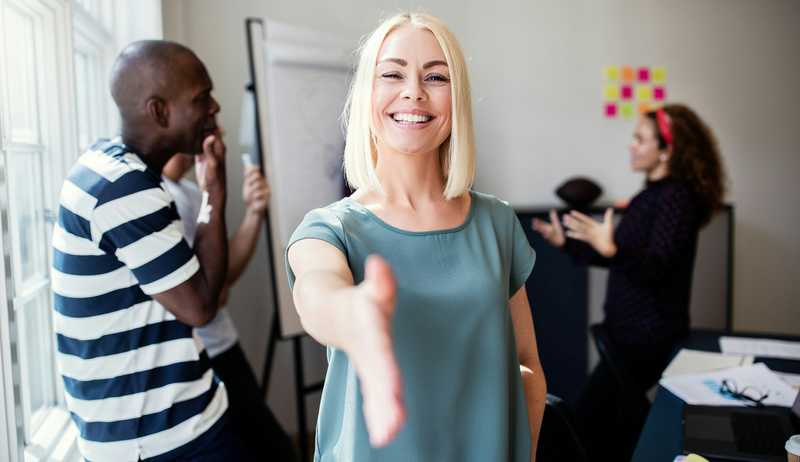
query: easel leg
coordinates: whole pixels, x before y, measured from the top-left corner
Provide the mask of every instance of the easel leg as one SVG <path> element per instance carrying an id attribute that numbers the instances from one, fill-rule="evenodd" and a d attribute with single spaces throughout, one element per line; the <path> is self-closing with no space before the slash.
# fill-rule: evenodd
<path id="1" fill-rule="evenodd" d="M 272 324 L 268 341 L 267 350 L 262 375 L 262 380 L 261 389 L 262 397 L 266 398 L 268 392 L 271 373 L 275 350 L 276 345 L 279 337 L 279 325 L 277 315 L 273 315 Z"/>
<path id="2" fill-rule="evenodd" d="M 304 381 L 301 337 L 293 337 L 293 343 L 295 366 L 295 382 L 297 405 L 297 412 L 300 452 L 301 462 L 309 462 L 308 451 L 308 437 L 306 423 L 305 385 Z"/>

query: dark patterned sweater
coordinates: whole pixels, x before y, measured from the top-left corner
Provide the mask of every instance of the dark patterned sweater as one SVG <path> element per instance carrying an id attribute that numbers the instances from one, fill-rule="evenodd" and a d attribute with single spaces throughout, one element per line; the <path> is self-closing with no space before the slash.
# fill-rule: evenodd
<path id="1" fill-rule="evenodd" d="M 646 183 L 646 188 L 632 199 L 614 234 L 614 240 L 619 252 L 612 258 L 602 257 L 588 245 L 571 239 L 566 240 L 565 251 L 583 263 L 608 267 L 609 273 L 604 311 L 606 325 L 614 342 L 622 346 L 663 347 L 688 333 L 690 291 L 699 230 L 703 215 L 701 206 L 688 186 L 681 182 L 669 179 Z"/>

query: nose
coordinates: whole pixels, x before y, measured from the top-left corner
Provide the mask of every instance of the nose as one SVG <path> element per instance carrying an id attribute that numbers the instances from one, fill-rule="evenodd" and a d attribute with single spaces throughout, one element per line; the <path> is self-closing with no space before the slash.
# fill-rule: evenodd
<path id="1" fill-rule="evenodd" d="M 402 95 L 403 99 L 415 101 L 422 101 L 426 99 L 426 95 L 424 90 L 418 79 L 414 78 L 406 79 L 406 84 Z"/>
<path id="2" fill-rule="evenodd" d="M 211 97 L 212 103 L 210 109 L 210 113 L 211 115 L 215 115 L 221 110 L 220 106 L 215 98 Z"/>

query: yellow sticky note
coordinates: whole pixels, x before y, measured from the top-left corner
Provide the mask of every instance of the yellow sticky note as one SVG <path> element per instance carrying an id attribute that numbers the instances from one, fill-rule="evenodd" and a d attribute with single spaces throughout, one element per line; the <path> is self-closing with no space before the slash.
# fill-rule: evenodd
<path id="1" fill-rule="evenodd" d="M 620 104 L 620 112 L 621 114 L 624 119 L 629 120 L 633 118 L 635 114 L 634 111 L 634 107 L 632 103 L 628 102 Z"/>
<path id="2" fill-rule="evenodd" d="M 652 110 L 650 103 L 644 102 L 638 104 L 638 113 L 643 114 Z"/>
<path id="3" fill-rule="evenodd" d="M 705 458 L 699 455 L 692 453 L 688 455 L 687 455 L 685 459 L 685 462 L 710 462 Z"/>
<path id="4" fill-rule="evenodd" d="M 604 88 L 604 97 L 606 101 L 618 101 L 620 94 L 620 89 L 618 85 L 614 84 L 607 84 Z"/>
<path id="5" fill-rule="evenodd" d="M 662 66 L 652 67 L 652 79 L 654 83 L 666 83 L 667 72 L 665 67 Z"/>
<path id="6" fill-rule="evenodd" d="M 636 89 L 637 100 L 641 102 L 647 102 L 652 100 L 652 88 L 647 85 L 640 85 Z"/>
<path id="7" fill-rule="evenodd" d="M 606 66 L 603 71 L 604 79 L 609 82 L 614 82 L 618 81 L 619 77 L 619 70 L 618 66 Z"/>

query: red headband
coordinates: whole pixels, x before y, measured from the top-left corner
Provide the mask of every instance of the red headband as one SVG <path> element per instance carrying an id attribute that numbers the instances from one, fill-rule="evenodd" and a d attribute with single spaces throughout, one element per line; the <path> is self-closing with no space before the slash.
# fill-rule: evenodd
<path id="1" fill-rule="evenodd" d="M 671 131 L 671 120 L 668 114 L 660 107 L 656 112 L 656 117 L 659 130 L 663 138 L 668 146 L 671 146 L 673 143 L 673 137 Z"/>

